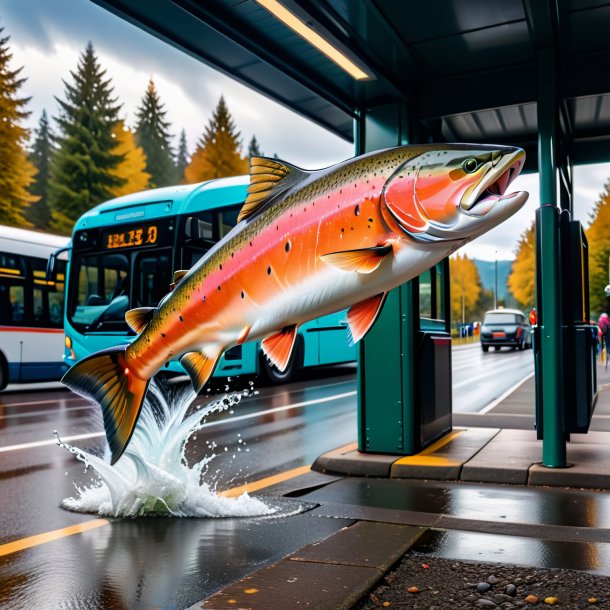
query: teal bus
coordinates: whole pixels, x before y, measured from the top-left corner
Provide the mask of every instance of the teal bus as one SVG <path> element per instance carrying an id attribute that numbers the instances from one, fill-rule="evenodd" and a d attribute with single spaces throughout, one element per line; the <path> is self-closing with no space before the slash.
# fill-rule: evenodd
<path id="1" fill-rule="evenodd" d="M 176 271 L 188 269 L 236 225 L 238 213 L 245 198 L 249 180 L 248 175 L 214 180 L 198 184 L 159 188 L 117 198 L 101 204 L 84 214 L 74 225 L 67 274 L 65 315 L 64 320 L 65 339 L 64 362 L 69 366 L 93 352 L 132 340 L 136 336 L 125 323 L 125 312 L 131 308 L 156 306 L 169 291 Z M 350 362 L 356 360 L 356 348 L 348 343 L 346 310 L 308 322 L 299 329 L 297 346 L 285 371 L 280 371 L 265 359 L 257 342 L 235 346 L 226 351 L 216 367 L 215 376 L 264 374 L 274 383 L 289 381 L 304 367 Z M 171 361 L 165 366 L 168 373 L 184 373 L 179 361 Z"/>

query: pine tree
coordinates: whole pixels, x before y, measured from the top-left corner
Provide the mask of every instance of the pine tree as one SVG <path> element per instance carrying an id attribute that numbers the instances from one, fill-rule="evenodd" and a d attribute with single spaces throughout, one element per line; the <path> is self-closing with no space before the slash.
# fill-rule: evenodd
<path id="1" fill-rule="evenodd" d="M 111 170 L 111 174 L 119 178 L 124 183 L 121 185 L 112 189 L 113 195 L 117 197 L 141 191 L 147 188 L 150 178 L 150 174 L 146 172 L 146 158 L 142 148 L 136 145 L 134 134 L 129 128 L 125 126 L 123 121 L 119 121 L 115 127 L 114 132 L 115 139 L 117 143 L 116 154 L 122 155 L 122 160 L 116 168 Z"/>
<path id="2" fill-rule="evenodd" d="M 53 134 L 50 127 L 46 111 L 43 109 L 36 133 L 36 137 L 30 153 L 29 158 L 37 170 L 34 182 L 30 188 L 30 193 L 40 198 L 26 210 L 26 218 L 36 227 L 42 229 L 49 229 L 51 220 L 51 211 L 48 204 L 48 194 L 51 158 L 54 151 L 53 140 Z"/>
<path id="3" fill-rule="evenodd" d="M 180 136 L 178 152 L 176 162 L 177 178 L 181 183 L 184 179 L 184 172 L 190 160 L 188 152 L 185 130 L 182 129 Z"/>
<path id="4" fill-rule="evenodd" d="M 137 144 L 143 149 L 147 160 L 146 171 L 151 175 L 149 186 L 153 188 L 175 184 L 177 180 L 177 171 L 172 156 L 170 125 L 165 118 L 167 113 L 159 97 L 152 79 L 150 78 L 146 92 L 136 112 L 137 121 L 135 131 Z"/>
<path id="5" fill-rule="evenodd" d="M 51 162 L 51 177 L 49 185 L 49 204 L 52 216 L 51 229 L 62 232 L 70 231 L 76 219 L 89 209 L 113 196 L 113 190 L 121 185 L 122 181 L 112 173 L 123 159 L 115 153 L 116 143 L 113 132 L 118 120 L 117 116 L 120 108 L 109 78 L 105 78 L 106 72 L 100 66 L 92 44 L 89 43 L 80 58 L 76 71 L 71 73 L 73 84 L 64 81 L 66 101 L 56 98 L 60 106 L 60 115 L 56 118 L 62 133 L 57 137 L 58 149 Z"/>
<path id="6" fill-rule="evenodd" d="M 258 156 L 262 156 L 263 154 L 260 149 L 260 146 L 255 135 L 253 135 L 248 148 L 248 155 L 249 157 Z"/>
<path id="7" fill-rule="evenodd" d="M 185 182 L 192 183 L 217 178 L 237 175 L 247 173 L 249 163 L 240 155 L 240 144 L 239 139 L 240 133 L 236 131 L 236 127 L 222 95 L 213 115 L 199 141 L 189 164 L 185 170 Z"/>
<path id="8" fill-rule="evenodd" d="M 0 28 L 0 115 L 1 119 L 0 124 L 0 223 L 17 226 L 31 226 L 24 216 L 25 208 L 36 201 L 37 197 L 28 192 L 28 188 L 33 183 L 36 170 L 34 166 L 28 159 L 25 148 L 29 135 L 28 130 L 21 126 L 21 122 L 30 115 L 24 109 L 30 98 L 20 98 L 17 93 L 26 79 L 19 77 L 22 67 L 12 71 L 10 65 L 12 54 L 8 46 L 9 37 L 1 37 L 4 28 Z"/>

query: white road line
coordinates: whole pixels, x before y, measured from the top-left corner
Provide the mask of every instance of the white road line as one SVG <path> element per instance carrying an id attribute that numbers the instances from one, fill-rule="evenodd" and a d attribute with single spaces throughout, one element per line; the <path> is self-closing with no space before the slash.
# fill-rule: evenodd
<path id="1" fill-rule="evenodd" d="M 505 372 L 508 372 L 516 367 L 510 367 L 502 366 L 499 362 L 499 365 L 491 368 L 486 368 L 483 373 L 479 375 L 470 377 L 460 382 L 453 384 L 453 390 L 457 389 L 472 383 L 476 381 L 481 380 L 487 378 L 494 373 L 499 369 L 505 369 Z M 523 368 L 521 365 L 517 368 Z M 519 363 L 515 363 L 516 365 Z M 533 361 L 532 364 L 533 367 Z"/>
<path id="2" fill-rule="evenodd" d="M 535 371 L 532 372 L 513 386 L 507 390 L 500 396 L 477 413 L 481 414 L 485 414 L 494 408 L 499 404 L 506 398 L 514 392 L 526 382 L 534 376 Z"/>
<path id="3" fill-rule="evenodd" d="M 356 395 L 356 391 L 348 392 L 318 399 L 291 404 L 253 413 L 207 423 L 202 426 L 202 428 L 214 427 L 254 418 L 270 414 L 317 404 L 320 404 Z M 0 447 L 0 453 L 52 445 L 58 443 L 54 438 L 42 441 L 38 441 L 3 447 Z M 63 437 L 61 437 L 62 442 L 68 442 L 104 436 L 104 432 L 93 433 Z"/>

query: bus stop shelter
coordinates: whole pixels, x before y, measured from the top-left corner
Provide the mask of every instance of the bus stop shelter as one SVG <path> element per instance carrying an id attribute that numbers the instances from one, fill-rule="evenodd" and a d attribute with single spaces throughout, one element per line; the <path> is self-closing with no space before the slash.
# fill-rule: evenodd
<path id="1" fill-rule="evenodd" d="M 561 227 L 572 220 L 573 165 L 610 161 L 610 4 L 602 0 L 436 0 L 427 4 L 389 0 L 155 0 L 93 0 L 109 10 L 354 143 L 355 154 L 401 144 L 433 142 L 473 142 L 517 145 L 527 150 L 526 170 L 539 171 L 541 208 L 537 216 L 537 397 L 539 432 L 543 441 L 543 463 L 550 467 L 566 467 L 566 446 L 574 400 L 588 391 L 588 408 L 595 397 L 594 379 L 574 374 L 566 325 L 576 323 L 563 295 L 586 288 L 586 280 L 568 273 L 574 253 L 586 262 L 586 240 L 576 249 L 566 246 Z M 451 424 L 451 393 L 439 382 L 427 398 L 433 413 L 421 414 L 421 377 L 418 333 L 449 331 L 448 266 L 446 261 L 423 277 L 394 290 L 372 332 L 362 342 L 359 357 L 359 448 L 364 451 L 406 454 L 415 452 L 448 430 Z M 439 363 L 438 379 L 447 368 L 447 360 L 431 355 Z M 430 297 L 423 312 L 421 295 L 424 284 Z"/>

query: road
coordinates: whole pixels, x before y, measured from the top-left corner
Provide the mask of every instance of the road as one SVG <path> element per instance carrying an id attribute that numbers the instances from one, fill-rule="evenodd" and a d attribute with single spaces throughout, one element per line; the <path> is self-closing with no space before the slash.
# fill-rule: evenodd
<path id="1" fill-rule="evenodd" d="M 74 485 L 90 485 L 93 476 L 70 453 L 56 445 L 52 430 L 57 430 L 63 439 L 89 451 L 99 451 L 104 442 L 99 407 L 62 389 L 28 390 L 0 394 L 0 607 L 11 610 L 68 608 L 95 609 L 184 608 L 252 570 L 343 527 L 347 522 L 341 519 L 319 520 L 304 515 L 273 519 L 177 519 L 157 518 L 111 521 L 59 508 L 63 498 L 75 495 Z M 193 462 L 210 453 L 209 443 L 217 443 L 208 482 L 222 490 L 292 471 L 308 465 L 323 452 L 354 441 L 357 437 L 355 407 L 355 365 L 331 368 L 307 374 L 299 382 L 277 387 L 259 386 L 235 408 L 209 417 L 195 440 L 190 440 L 187 455 Z M 454 400 L 458 409 L 479 410 L 531 371 L 531 351 L 482 353 L 478 348 L 462 348 L 454 351 Z M 231 391 L 250 387 L 248 379 L 232 383 Z M 201 395 L 193 408 L 211 400 Z M 224 382 L 215 389 L 224 391 Z"/>

